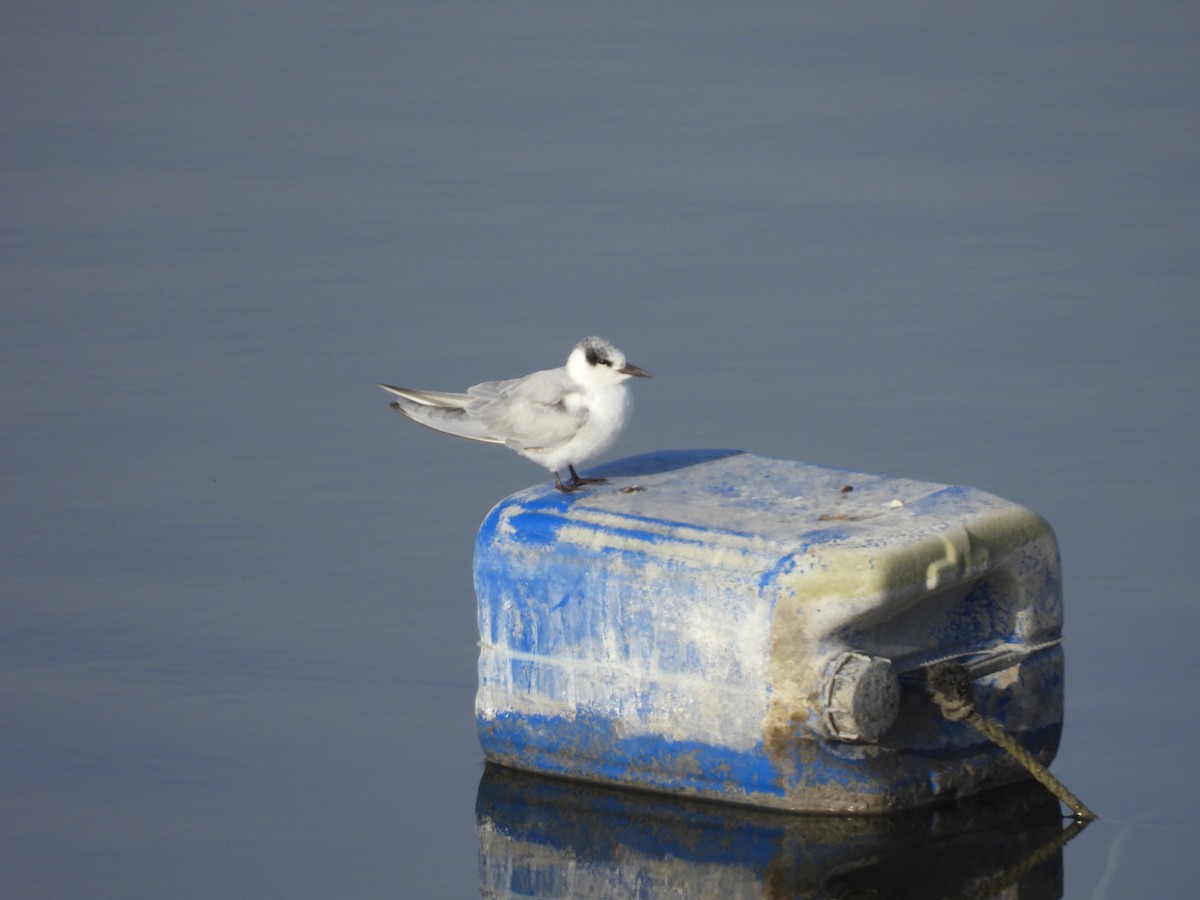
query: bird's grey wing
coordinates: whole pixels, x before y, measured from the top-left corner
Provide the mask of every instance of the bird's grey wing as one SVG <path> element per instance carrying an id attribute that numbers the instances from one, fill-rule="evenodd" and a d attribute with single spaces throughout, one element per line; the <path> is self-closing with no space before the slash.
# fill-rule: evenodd
<path id="1" fill-rule="evenodd" d="M 435 406 L 449 408 L 463 408 L 471 401 L 470 394 L 419 390 L 399 387 L 386 384 L 379 384 L 381 388 L 402 398 L 424 406 Z"/>
<path id="2" fill-rule="evenodd" d="M 503 439 L 492 436 L 485 423 L 469 414 L 466 409 L 472 398 L 468 394 L 417 390 L 382 384 L 379 386 L 400 398 L 390 404 L 392 409 L 423 426 L 451 435 L 477 441 L 496 443 L 504 443 Z"/>
<path id="3" fill-rule="evenodd" d="M 562 369 L 537 372 L 523 378 L 479 384 L 467 389 L 472 401 L 465 407 L 468 415 L 484 423 L 488 432 L 514 449 L 537 449 L 554 447 L 571 439 L 588 420 L 588 412 L 573 384 Z"/>
<path id="4" fill-rule="evenodd" d="M 493 435 L 486 424 L 477 418 L 468 415 L 466 409 L 449 407 L 433 406 L 402 399 L 391 403 L 391 409 L 424 426 L 440 432 L 475 441 L 494 443 L 505 443 L 504 439 Z"/>

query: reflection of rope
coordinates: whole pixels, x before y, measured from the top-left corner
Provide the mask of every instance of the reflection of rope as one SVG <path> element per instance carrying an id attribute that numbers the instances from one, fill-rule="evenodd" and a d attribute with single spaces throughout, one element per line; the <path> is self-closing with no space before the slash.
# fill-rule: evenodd
<path id="1" fill-rule="evenodd" d="M 1084 821 L 1094 820 L 1097 816 L 1073 794 L 1039 761 L 998 725 L 983 718 L 975 708 L 970 675 L 965 667 L 953 662 L 942 662 L 926 668 L 927 687 L 933 699 L 947 720 L 964 722 L 1005 750 L 1026 768 L 1033 777 L 1073 811 L 1077 819 Z"/>
<path id="2" fill-rule="evenodd" d="M 1060 853 L 1065 844 L 1079 834 L 1088 825 L 1088 819 L 1079 818 L 1067 828 L 1059 832 L 1029 856 L 1018 864 L 975 886 L 970 894 L 964 895 L 963 900 L 982 900 L 999 896 L 1001 892 L 1014 885 L 1031 870 L 1053 858 L 1055 854 Z"/>

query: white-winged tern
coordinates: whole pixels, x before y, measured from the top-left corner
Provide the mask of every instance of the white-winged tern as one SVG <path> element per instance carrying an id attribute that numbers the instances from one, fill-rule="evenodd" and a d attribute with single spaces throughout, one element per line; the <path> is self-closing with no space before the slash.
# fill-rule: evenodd
<path id="1" fill-rule="evenodd" d="M 605 479 L 581 478 L 574 468 L 610 449 L 630 416 L 632 403 L 626 382 L 632 376 L 649 377 L 649 373 L 629 363 L 622 352 L 606 339 L 592 336 L 576 344 L 563 367 L 535 372 L 520 378 L 476 384 L 463 393 L 418 390 L 379 384 L 400 399 L 389 404 L 393 409 L 417 423 L 448 434 L 477 441 L 503 444 L 522 456 L 547 468 L 554 476 L 556 489 L 570 493 L 589 483 L 603 483 Z M 564 483 L 558 472 L 565 466 L 571 475 Z"/>

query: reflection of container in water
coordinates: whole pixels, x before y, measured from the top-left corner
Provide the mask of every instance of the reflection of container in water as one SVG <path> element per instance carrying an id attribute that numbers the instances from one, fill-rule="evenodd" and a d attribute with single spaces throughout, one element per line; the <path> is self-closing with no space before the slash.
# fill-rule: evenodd
<path id="1" fill-rule="evenodd" d="M 1034 783 L 1015 785 L 943 807 L 929 807 L 881 816 L 832 817 L 796 815 L 610 789 L 488 766 L 481 781 L 476 808 L 482 895 L 491 898 L 634 897 L 644 898 L 719 897 L 723 900 L 769 897 L 969 897 L 1019 896 L 1028 900 L 1047 900 L 1063 896 L 1062 845 L 1081 825 L 1064 832 L 1057 800 Z"/>
<path id="2" fill-rule="evenodd" d="M 475 559 L 481 645 L 477 716 L 485 755 L 500 764 L 577 778 L 774 808 L 830 812 L 879 812 L 967 794 L 1025 777 L 1020 766 L 965 725 L 944 720 L 925 693 L 921 666 L 949 656 L 975 667 L 977 706 L 1047 764 L 1057 748 L 1062 718 L 1061 597 L 1056 543 L 1049 525 L 1028 510 L 978 490 L 834 470 L 729 451 L 675 451 L 620 461 L 600 470 L 612 483 L 568 496 L 539 486 L 511 496 L 492 510 L 479 531 Z"/>

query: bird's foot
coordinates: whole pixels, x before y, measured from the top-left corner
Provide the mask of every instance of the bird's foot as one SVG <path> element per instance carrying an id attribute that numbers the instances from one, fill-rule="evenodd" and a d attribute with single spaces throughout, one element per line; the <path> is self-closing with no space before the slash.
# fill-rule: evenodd
<path id="1" fill-rule="evenodd" d="M 571 493 L 580 489 L 581 485 L 574 482 L 575 481 L 562 482 L 557 472 L 553 472 L 554 477 L 555 487 L 558 491 L 566 493 Z"/>
<path id="2" fill-rule="evenodd" d="M 603 484 L 608 483 L 607 479 L 599 478 L 587 478 L 579 476 L 572 466 L 568 466 L 571 478 L 564 483 L 560 478 L 557 472 L 554 472 L 555 486 L 557 490 L 567 493 L 571 493 L 579 490 L 589 484 Z"/>
<path id="3" fill-rule="evenodd" d="M 576 488 L 583 485 L 592 484 L 607 484 L 609 479 L 599 478 L 588 478 L 579 476 L 572 464 L 568 466 L 571 478 L 568 484 Z"/>

